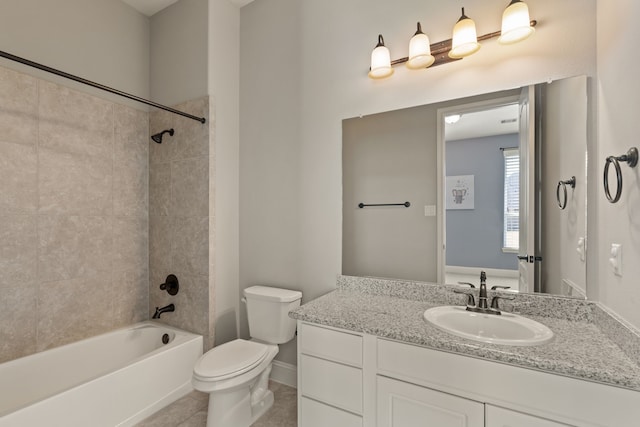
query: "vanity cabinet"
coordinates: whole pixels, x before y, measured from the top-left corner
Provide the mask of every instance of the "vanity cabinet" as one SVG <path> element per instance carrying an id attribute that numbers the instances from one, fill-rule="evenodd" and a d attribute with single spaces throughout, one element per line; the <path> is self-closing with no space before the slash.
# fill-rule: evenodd
<path id="1" fill-rule="evenodd" d="M 344 427 L 362 427 L 363 391 L 362 346 L 362 336 L 303 323 L 298 325 L 299 336 L 298 347 L 298 368 L 299 425 L 307 427 L 339 426 Z"/>
<path id="2" fill-rule="evenodd" d="M 640 392 L 625 389 L 442 351 L 411 344 L 298 321 L 298 368 L 299 427 L 339 426 L 344 427 L 411 427 L 415 426 L 462 427 L 637 427 L 640 416 Z"/>
<path id="3" fill-rule="evenodd" d="M 378 375 L 377 382 L 377 427 L 408 427 L 417 426 L 460 427 L 484 427 L 484 404 L 408 383 L 384 377 Z"/>
<path id="4" fill-rule="evenodd" d="M 497 407 L 490 405 L 486 405 L 485 409 L 486 415 L 486 427 L 566 427 L 569 425 L 543 419 L 529 415 Z"/>

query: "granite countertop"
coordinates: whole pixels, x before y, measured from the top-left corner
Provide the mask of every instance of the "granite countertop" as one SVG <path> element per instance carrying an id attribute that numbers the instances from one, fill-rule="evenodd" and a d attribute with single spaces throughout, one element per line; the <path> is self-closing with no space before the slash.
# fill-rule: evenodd
<path id="1" fill-rule="evenodd" d="M 337 290 L 312 301 L 291 312 L 290 317 L 300 320 L 424 346 L 430 348 L 572 377 L 640 391 L 640 365 L 633 345 L 624 349 L 620 347 L 619 340 L 630 341 L 627 331 L 620 333 L 616 329 L 615 320 L 603 316 L 596 304 L 573 299 L 519 295 L 509 308 L 505 302 L 503 311 L 518 312 L 549 327 L 556 334 L 550 342 L 537 346 L 508 346 L 482 343 L 458 337 L 438 329 L 423 319 L 423 312 L 432 307 L 443 305 L 464 305 L 465 297 L 453 294 L 450 287 L 415 283 L 340 276 Z"/>

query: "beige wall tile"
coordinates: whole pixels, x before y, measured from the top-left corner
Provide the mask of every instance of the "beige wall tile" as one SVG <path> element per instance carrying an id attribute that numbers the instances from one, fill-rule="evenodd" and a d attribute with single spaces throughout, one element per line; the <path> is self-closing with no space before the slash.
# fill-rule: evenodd
<path id="1" fill-rule="evenodd" d="M 110 300 L 112 295 L 110 274 L 96 274 L 86 277 L 64 281 L 41 283 L 39 287 L 38 300 L 38 351 L 44 350 L 79 340 L 105 332 L 113 328 L 114 323 L 112 314 Z"/>
<path id="2" fill-rule="evenodd" d="M 38 242 L 37 235 L 37 223 L 35 215 L 23 215 L 19 216 L 0 216 L 0 273 L 0 290 L 17 286 L 35 284 L 37 275 L 36 267 Z"/>
<path id="3" fill-rule="evenodd" d="M 36 352 L 37 302 L 37 290 L 36 286 L 19 286 L 17 287 L 3 288 L 0 300 L 0 363 L 27 355 Z"/>
<path id="4" fill-rule="evenodd" d="M 40 81 L 39 124 L 39 146 L 67 153 L 84 154 L 112 159 L 114 135 L 114 108 L 111 102 L 49 82 Z"/>
<path id="5" fill-rule="evenodd" d="M 28 75 L 3 68 L 0 68 L 0 140 L 10 142 L 31 145 L 35 145 L 37 141 L 38 121 L 38 80 Z"/>
<path id="6" fill-rule="evenodd" d="M 113 171 L 112 162 L 93 156 L 64 153 L 41 148 L 39 152 L 39 161 L 40 167 L 38 187 L 39 191 L 39 214 L 94 215 L 108 215 L 113 213 L 113 200 L 112 191 Z"/>
<path id="7" fill-rule="evenodd" d="M 149 181 L 149 213 L 152 215 L 169 215 L 169 211 L 171 200 L 171 168 L 170 163 L 158 163 L 150 166 Z"/>
<path id="8" fill-rule="evenodd" d="M 149 171 L 148 166 L 148 113 L 140 111 L 127 107 L 117 105 L 115 109 L 115 136 L 113 174 L 113 204 L 114 214 L 118 216 L 147 216 L 148 212 Z"/>
<path id="9" fill-rule="evenodd" d="M 36 212 L 38 200 L 37 195 L 37 152 L 35 146 L 27 146 L 19 144 L 0 142 L 0 211 L 7 215 L 16 214 L 32 214 Z M 0 118 L 3 114 L 0 110 Z"/>
<path id="10" fill-rule="evenodd" d="M 151 165 L 158 163 L 165 163 L 171 161 L 171 144 L 173 144 L 173 138 L 168 133 L 163 135 L 163 141 L 160 145 L 149 138 L 149 161 Z M 174 128 L 175 115 L 163 110 L 158 110 L 150 113 L 149 124 L 149 134 L 153 135 L 160 132 Z"/>
<path id="11" fill-rule="evenodd" d="M 164 323 L 189 331 L 207 336 L 208 322 L 207 309 L 208 311 L 208 280 L 207 276 L 200 276 L 185 274 L 177 274 L 180 284 L 180 290 L 178 294 L 174 296 L 170 296 L 163 290 L 159 297 L 150 297 L 156 301 L 150 308 L 152 313 L 155 309 L 155 306 L 164 306 L 171 303 L 175 304 L 176 308 L 175 312 L 163 314 L 161 319 Z"/>
<path id="12" fill-rule="evenodd" d="M 111 300 L 113 307 L 113 311 L 114 327 L 120 327 L 146 320 L 150 318 L 148 314 L 149 308 L 148 270 L 146 268 L 142 270 L 126 271 L 119 272 L 117 271 L 113 272 L 112 295 Z"/>
<path id="13" fill-rule="evenodd" d="M 174 216 L 184 216 L 201 217 L 209 215 L 209 180 L 208 157 L 198 158 L 185 160 L 175 161 L 171 163 L 171 197 L 170 214 Z"/>
<path id="14" fill-rule="evenodd" d="M 171 234 L 172 247 L 171 254 L 171 266 L 174 272 L 207 276 L 209 272 L 209 217 L 172 217 Z"/>
<path id="15" fill-rule="evenodd" d="M 209 122 L 203 124 L 197 121 L 181 116 L 176 116 L 174 120 L 175 122 L 175 132 L 171 146 L 171 156 L 172 160 L 180 160 L 197 157 L 205 157 L 209 155 Z M 209 97 L 205 97 L 179 104 L 174 108 L 199 117 L 205 117 L 208 121 L 209 111 Z"/>
<path id="16" fill-rule="evenodd" d="M 109 277 L 112 270 L 113 248 L 113 219 L 109 217 L 50 216 L 38 216 L 39 251 L 38 268 L 38 282 L 56 281 L 102 274 Z"/>
<path id="17" fill-rule="evenodd" d="M 149 224 L 147 218 L 129 217 L 114 217 L 113 222 L 113 271 L 147 271 L 149 263 Z"/>
<path id="18" fill-rule="evenodd" d="M 164 216 L 149 215 L 149 267 L 151 273 L 155 273 L 170 272 L 171 264 L 171 218 Z"/>

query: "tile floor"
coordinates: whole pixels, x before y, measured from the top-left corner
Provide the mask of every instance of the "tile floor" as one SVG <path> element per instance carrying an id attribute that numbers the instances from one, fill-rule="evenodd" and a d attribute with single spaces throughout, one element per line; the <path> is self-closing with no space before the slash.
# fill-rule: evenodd
<path id="1" fill-rule="evenodd" d="M 139 427 L 206 427 L 208 395 L 200 392 L 195 391 L 152 415 L 135 426 Z M 273 406 L 251 427 L 297 427 L 297 394 L 296 389 L 276 382 L 271 381 L 269 388 L 274 392 L 275 400 Z"/>

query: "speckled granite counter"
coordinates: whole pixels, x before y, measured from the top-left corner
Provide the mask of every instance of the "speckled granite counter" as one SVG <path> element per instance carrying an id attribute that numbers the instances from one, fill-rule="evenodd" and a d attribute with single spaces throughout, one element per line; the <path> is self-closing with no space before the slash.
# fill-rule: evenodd
<path id="1" fill-rule="evenodd" d="M 566 298 L 532 295 L 520 295 L 510 304 L 505 302 L 503 310 L 522 314 L 551 328 L 556 336 L 548 343 L 533 347 L 521 347 L 486 344 L 457 337 L 440 330 L 423 319 L 425 309 L 441 305 L 464 305 L 465 297 L 452 293 L 451 287 L 412 282 L 339 276 L 337 290 L 312 301 L 291 312 L 290 316 L 296 319 L 420 345 L 435 349 L 509 364 L 640 391 L 640 338 L 634 329 L 613 318 L 595 303 Z"/>

